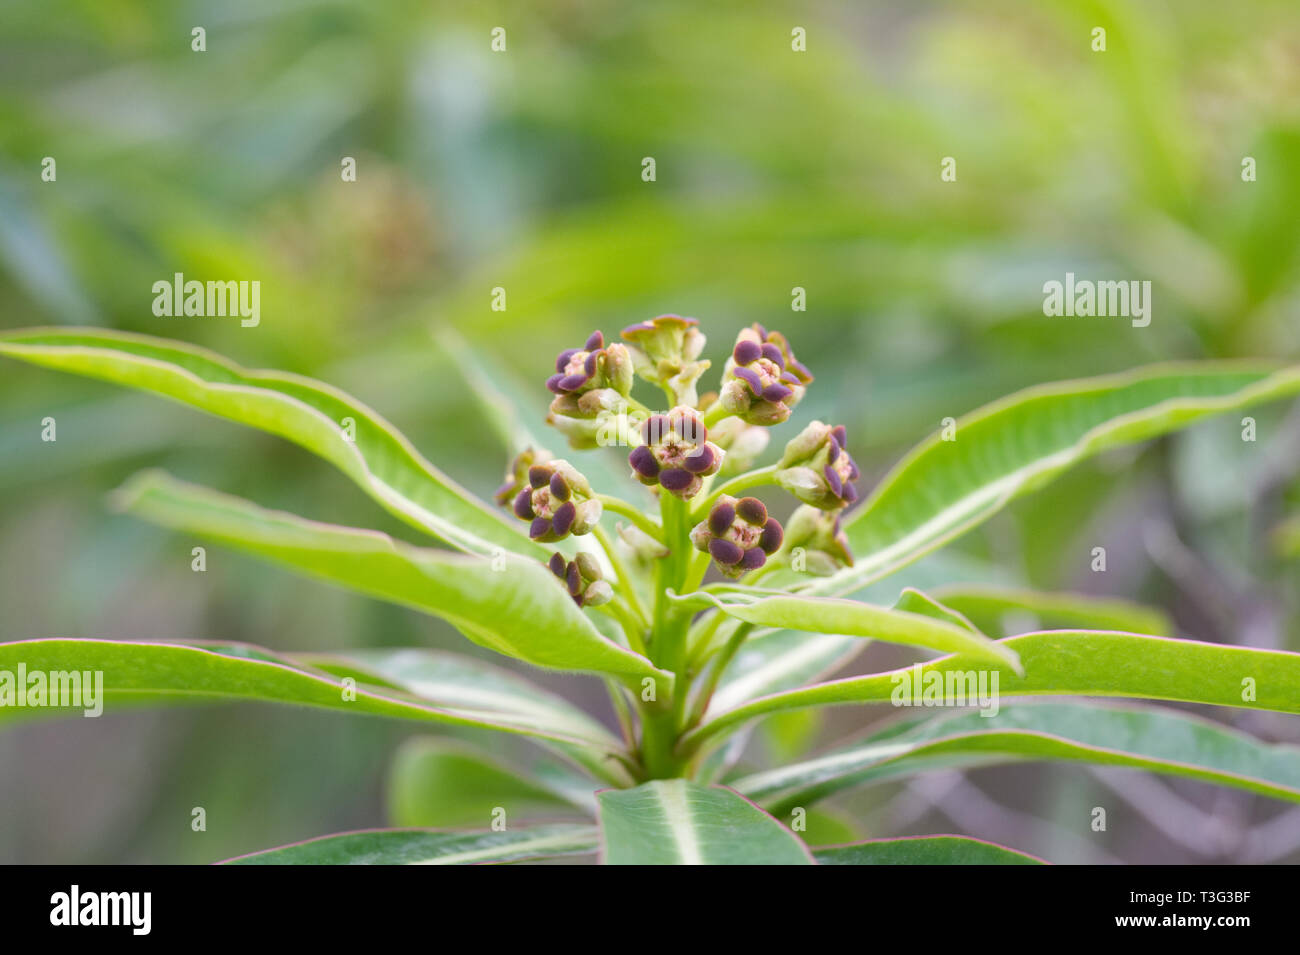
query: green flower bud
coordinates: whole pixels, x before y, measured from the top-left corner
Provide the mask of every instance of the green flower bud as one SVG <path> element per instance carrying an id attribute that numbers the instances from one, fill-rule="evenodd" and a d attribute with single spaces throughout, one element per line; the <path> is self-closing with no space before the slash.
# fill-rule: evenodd
<path id="1" fill-rule="evenodd" d="M 705 338 L 698 328 L 697 320 L 674 315 L 661 315 L 656 318 L 627 327 L 621 333 L 623 338 L 632 344 L 630 352 L 637 373 L 646 380 L 671 390 L 676 397 L 676 404 L 694 405 L 699 401 L 695 386 L 699 378 L 711 363 L 706 360 L 697 360 L 705 344 Z"/>
<path id="2" fill-rule="evenodd" d="M 803 568 L 796 568 L 818 576 L 827 576 L 844 567 L 852 567 L 854 562 L 847 537 L 841 530 L 841 510 L 827 511 L 805 504 L 795 510 L 786 524 L 786 535 L 782 553 L 790 555 L 792 566 L 798 562 L 796 551 L 802 549 Z"/>
<path id="3" fill-rule="evenodd" d="M 727 477 L 748 471 L 770 443 L 771 432 L 765 427 L 750 425 L 737 417 L 726 417 L 710 429 L 710 438 L 727 453 L 719 477 Z"/>
<path id="4" fill-rule="evenodd" d="M 845 449 L 846 434 L 843 426 L 832 427 L 815 420 L 788 443 L 781 460 L 779 469 L 774 476 L 777 483 L 805 503 L 828 510 L 845 507 L 857 500 L 857 492 L 852 482 L 859 477 L 859 470 Z"/>

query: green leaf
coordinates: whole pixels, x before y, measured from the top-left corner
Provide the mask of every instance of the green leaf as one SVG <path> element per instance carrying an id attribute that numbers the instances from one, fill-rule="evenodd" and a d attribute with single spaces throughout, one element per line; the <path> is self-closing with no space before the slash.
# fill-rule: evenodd
<path id="1" fill-rule="evenodd" d="M 862 638 L 830 634 L 810 634 L 787 630 L 765 632 L 746 640 L 725 672 L 711 701 L 711 709 L 725 711 L 757 697 L 803 685 L 832 673 L 853 658 L 866 645 Z"/>
<path id="2" fill-rule="evenodd" d="M 1043 865 L 1044 860 L 990 842 L 952 835 L 941 835 L 866 841 L 849 845 L 816 849 L 813 854 L 818 864 L 827 865 Z"/>
<path id="3" fill-rule="evenodd" d="M 526 556 L 545 557 L 545 552 L 525 537 L 517 525 L 473 496 L 423 458 L 403 435 L 374 411 L 339 390 L 304 377 L 276 372 L 247 370 L 205 349 L 160 338 L 109 330 L 37 328 L 0 333 L 0 353 L 29 362 L 156 393 L 226 419 L 281 436 L 324 458 L 345 473 L 386 509 L 409 523 L 463 550 L 487 555 L 498 547 Z M 355 422 L 355 441 L 345 438 L 344 418 Z"/>
<path id="4" fill-rule="evenodd" d="M 967 627 L 926 615 L 882 607 L 849 599 L 798 595 L 758 596 L 729 590 L 730 602 L 703 590 L 675 599 L 681 604 L 714 607 L 731 616 L 756 625 L 810 632 L 869 638 L 886 642 L 929 648 L 945 652 L 959 652 L 1019 669 L 1019 662 L 1014 652 Z"/>
<path id="5" fill-rule="evenodd" d="M 437 831 L 400 829 L 363 831 L 331 835 L 226 860 L 227 865 L 402 865 L 406 864 L 439 865 L 501 863 L 540 858 L 587 854 L 596 848 L 596 830 L 591 826 L 554 825 L 506 831 Z"/>
<path id="6" fill-rule="evenodd" d="M 606 790 L 599 793 L 603 860 L 608 864 L 659 865 L 688 864 L 755 865 L 811 865 L 811 857 L 801 841 L 770 816 L 733 791 L 719 786 L 703 786 L 679 779 L 654 781 L 629 790 Z"/>
<path id="7" fill-rule="evenodd" d="M 410 683 L 413 693 L 404 692 L 396 683 L 383 687 L 368 679 L 369 671 L 341 660 L 335 665 L 346 669 L 342 676 L 249 644 L 178 644 L 97 640 L 45 639 L 0 643 L 0 670 L 16 672 L 21 664 L 28 673 L 59 671 L 103 672 L 103 709 L 245 701 L 299 705 L 359 714 L 500 730 L 580 746 L 603 758 L 621 750 L 619 742 L 589 717 L 513 675 L 473 660 L 422 651 L 386 651 L 396 665 L 409 655 L 430 678 Z M 0 706 L 0 726 L 25 718 L 81 714 L 80 709 L 46 707 L 38 709 Z M 343 676 L 352 676 L 355 685 L 343 683 Z"/>
<path id="8" fill-rule="evenodd" d="M 1127 600 L 1070 593 L 1047 593 L 1026 589 L 971 585 L 940 587 L 931 592 L 932 597 L 951 610 L 961 614 L 986 633 L 1001 633 L 1006 629 L 1003 622 L 1007 614 L 1024 613 L 1037 618 L 1038 626 L 1026 629 L 1061 628 L 1115 630 L 1162 636 L 1172 636 L 1175 630 L 1169 617 L 1160 610 Z"/>
<path id="9" fill-rule="evenodd" d="M 980 629 L 965 615 L 926 593 L 911 587 L 904 587 L 893 609 L 920 614 L 942 620 L 974 633 L 981 633 Z"/>
<path id="10" fill-rule="evenodd" d="M 1062 694 L 1157 699 L 1300 713 L 1300 654 L 1114 632 L 1090 631 L 1049 631 L 1006 638 L 998 643 L 1018 652 L 1026 674 L 1019 677 L 1005 668 L 989 671 L 989 686 L 1002 698 L 1024 695 Z M 905 669 L 830 682 L 762 697 L 717 716 L 685 737 L 689 746 L 765 713 L 811 706 L 889 702 L 896 692 L 905 695 L 915 674 L 952 674 L 970 673 L 980 661 L 965 655 L 947 657 Z M 1257 696 L 1254 700 L 1244 699 L 1249 688 Z"/>
<path id="11" fill-rule="evenodd" d="M 571 815 L 574 808 L 566 797 L 547 788 L 541 783 L 501 764 L 461 742 L 428 737 L 418 737 L 406 741 L 398 750 L 389 771 L 388 784 L 389 821 L 395 827 L 420 828 L 491 824 L 495 809 L 504 809 L 508 825 L 531 814 Z"/>
<path id="12" fill-rule="evenodd" d="M 158 471 L 139 474 L 114 495 L 117 505 L 126 512 L 164 526 L 202 536 L 270 560 L 316 578 L 446 619 L 473 642 L 541 667 L 615 674 L 626 677 L 663 676 L 643 657 L 613 643 L 599 633 L 549 570 L 542 563 L 505 552 L 491 558 L 410 546 L 378 532 L 313 522 L 284 512 L 268 511 L 241 499 L 176 480 Z"/>
<path id="13" fill-rule="evenodd" d="M 945 714 L 923 722 L 910 721 L 806 762 L 758 773 L 732 783 L 736 789 L 779 815 L 795 805 L 808 806 L 840 789 L 940 768 L 964 768 L 1027 760 L 1061 760 L 1143 769 L 1225 785 L 1300 803 L 1300 747 L 1268 744 L 1204 719 L 1162 708 L 1123 706 L 1071 701 L 1022 703 L 1007 707 L 991 718 L 969 710 Z"/>
<path id="14" fill-rule="evenodd" d="M 1072 465 L 1109 448 L 1133 444 L 1186 426 L 1206 416 L 1300 393 L 1300 368 L 1258 363 L 1218 362 L 1157 365 L 1119 374 L 1032 387 L 986 406 L 957 421 L 955 440 L 943 441 L 938 431 L 903 458 L 843 524 L 856 558 L 855 566 L 812 584 L 812 591 L 843 593 L 892 572 L 987 520 L 1016 497 L 1039 488 Z"/>

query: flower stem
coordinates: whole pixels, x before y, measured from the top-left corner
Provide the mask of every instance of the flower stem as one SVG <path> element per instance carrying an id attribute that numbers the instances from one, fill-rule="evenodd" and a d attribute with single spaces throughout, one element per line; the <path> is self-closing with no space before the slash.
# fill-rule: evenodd
<path id="1" fill-rule="evenodd" d="M 750 488 L 773 483 L 773 477 L 780 466 L 775 464 L 744 473 L 724 483 L 713 491 L 709 496 L 692 514 L 692 521 L 697 522 L 704 519 L 715 503 L 724 495 L 732 495 Z"/>
<path id="2" fill-rule="evenodd" d="M 595 499 L 599 500 L 603 508 L 625 517 L 639 529 L 661 544 L 665 543 L 662 528 L 633 505 L 619 498 L 605 494 L 596 494 Z"/>
<path id="3" fill-rule="evenodd" d="M 594 527 L 594 534 L 605 552 L 618 579 L 619 590 L 623 595 L 639 626 L 636 642 L 641 643 L 641 634 L 649 628 L 649 620 L 637 593 L 634 579 L 621 555 L 616 548 L 616 543 L 605 529 L 598 524 Z M 638 652 L 644 653 L 644 644 Z"/>
<path id="4" fill-rule="evenodd" d="M 710 661 L 710 668 L 701 685 L 692 708 L 690 718 L 682 729 L 687 729 L 699 723 L 706 711 L 722 675 L 750 632 L 754 629 L 754 624 L 743 623 L 733 632 L 723 650 Z"/>

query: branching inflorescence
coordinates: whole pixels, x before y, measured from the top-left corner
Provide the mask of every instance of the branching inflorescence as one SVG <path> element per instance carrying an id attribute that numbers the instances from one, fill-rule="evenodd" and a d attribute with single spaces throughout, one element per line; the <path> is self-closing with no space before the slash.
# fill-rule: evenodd
<path id="1" fill-rule="evenodd" d="M 593 534 L 600 548 L 578 543 L 575 559 L 554 553 L 549 565 L 578 605 L 598 607 L 618 621 L 628 646 L 647 653 L 655 664 L 675 674 L 674 700 L 642 700 L 641 756 L 649 776 L 677 772 L 672 743 L 690 724 L 684 707 L 693 676 L 688 635 L 691 613 L 673 600 L 703 586 L 710 566 L 726 579 L 749 583 L 800 556 L 799 571 L 825 575 L 853 563 L 847 541 L 839 529 L 839 514 L 857 499 L 858 470 L 847 450 L 845 428 L 814 421 L 787 444 L 778 464 L 754 469 L 752 464 L 768 445 L 768 429 L 787 420 L 814 379 L 782 334 L 756 325 L 742 329 L 725 364 L 718 392 L 699 395 L 697 385 L 712 363 L 700 357 L 706 343 L 695 319 L 666 314 L 625 328 L 616 344 L 595 330 L 581 346 L 560 351 L 546 386 L 553 395 L 547 420 L 577 449 L 626 446 L 629 477 L 658 498 L 657 520 L 642 504 L 596 490 L 574 465 L 533 447 L 513 460 L 496 500 L 524 522 L 535 542 L 554 543 Z M 765 485 L 783 488 L 804 503 L 791 516 L 790 534 L 758 498 L 741 493 Z M 658 413 L 631 394 L 637 378 L 660 389 L 669 406 Z M 608 511 L 628 519 L 615 538 L 602 531 L 599 520 Z M 730 621 L 739 639 L 747 628 Z"/>

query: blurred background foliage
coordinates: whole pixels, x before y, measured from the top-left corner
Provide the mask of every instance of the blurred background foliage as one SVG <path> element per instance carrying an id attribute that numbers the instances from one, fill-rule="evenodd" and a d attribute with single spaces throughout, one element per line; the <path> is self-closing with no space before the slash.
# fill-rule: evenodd
<path id="1" fill-rule="evenodd" d="M 488 494 L 507 456 L 432 329 L 449 326 L 480 352 L 481 370 L 540 427 L 552 354 L 587 335 L 669 311 L 701 317 L 719 364 L 738 328 L 755 321 L 786 331 L 818 380 L 795 420 L 843 420 L 869 484 L 941 420 L 1029 384 L 1179 358 L 1298 356 L 1300 330 L 1300 9 L 1292 2 L 1010 2 L 649 4 L 452 2 L 8 0 L 0 27 L 0 326 L 86 323 L 203 343 L 249 367 L 279 367 L 331 381 L 382 411 L 451 475 Z M 0 366 L 0 635 L 244 640 L 284 650 L 413 645 L 474 649 L 441 624 L 213 550 L 205 575 L 190 571 L 190 542 L 107 513 L 102 495 L 145 464 L 315 518 L 405 532 L 331 470 L 289 445 L 146 397 L 8 362 Z M 333 830 L 385 823 L 385 768 L 409 729 L 312 713 L 230 706 L 206 711 L 129 714 L 27 727 L 0 735 L 0 862 L 204 862 Z M 1232 419 L 1084 467 L 909 574 L 911 582 L 996 581 L 1135 597 L 1167 608 L 1187 637 L 1297 649 L 1295 564 L 1277 558 L 1273 528 L 1299 509 L 1300 416 L 1276 406 L 1258 412 L 1259 442 L 1246 444 Z M 1029 766 L 881 786 L 842 800 L 817 820 L 829 835 L 966 830 L 1061 862 L 1297 859 L 1300 826 L 1275 803 L 1246 795 L 1068 767 Z M 1041 285 L 1072 270 L 1081 278 L 1151 279 L 1154 321 L 1044 318 Z M 262 322 L 153 316 L 151 284 L 178 271 L 193 279 L 259 279 Z M 757 735 L 748 759 L 839 738 L 891 714 L 861 709 L 777 720 Z M 1269 739 L 1297 739 L 1295 724 L 1261 714 L 1214 714 Z M 595 682 L 542 676 L 608 717 Z M 1092 805 L 1113 806 L 1109 833 L 1087 830 Z M 859 668 L 907 662 L 897 653 L 872 647 Z M 1108 547 L 1108 573 L 1089 573 L 1091 547 Z M 1209 827 L 1160 825 L 1174 808 Z M 57 418 L 58 442 L 39 442 L 42 417 Z M 207 808 L 207 832 L 190 831 L 191 807 Z M 942 157 L 957 158 L 957 182 L 940 182 Z M 341 157 L 357 158 L 358 181 L 341 181 Z M 507 52 L 489 51 L 494 26 L 507 28 Z M 1257 159 L 1258 182 L 1241 181 L 1242 157 Z M 807 312 L 791 312 L 792 287 L 807 289 Z M 793 27 L 807 29 L 807 53 L 791 52 Z M 43 157 L 56 158 L 57 182 L 40 181 Z M 1096 26 L 1107 29 L 1107 52 L 1089 49 Z M 193 27 L 205 27 L 207 52 L 191 51 Z M 656 158 L 657 181 L 641 180 L 644 156 Z M 495 286 L 507 289 L 507 310 L 489 308 Z"/>

